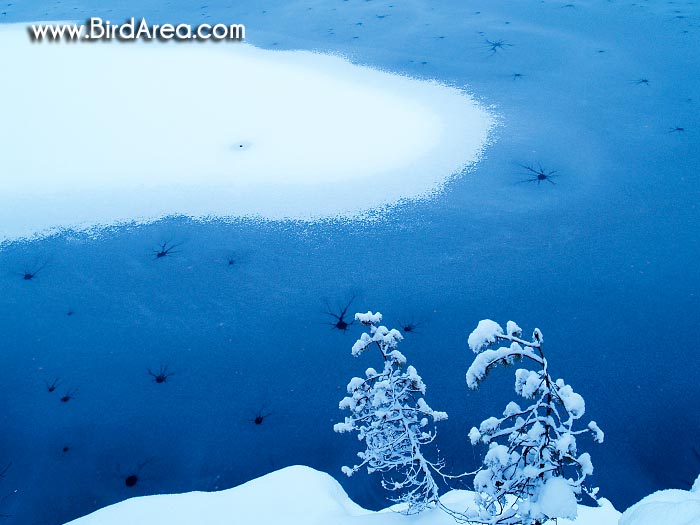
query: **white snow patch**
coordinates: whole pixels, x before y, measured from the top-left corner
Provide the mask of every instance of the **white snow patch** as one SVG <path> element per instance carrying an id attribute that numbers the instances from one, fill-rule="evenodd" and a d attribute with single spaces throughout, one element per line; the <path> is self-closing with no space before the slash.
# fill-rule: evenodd
<path id="1" fill-rule="evenodd" d="M 350 217 L 406 199 L 427 197 L 436 191 L 454 174 L 478 161 L 495 118 L 463 90 L 351 64 L 341 57 L 307 52 L 267 51 L 245 44 L 118 43 L 31 43 L 25 23 L 0 25 L 0 48 L 13 51 L 0 54 L 2 119 L 0 130 L 0 240 L 32 236 L 65 227 L 83 229 L 126 221 L 148 221 L 176 213 L 199 218 L 247 216 L 275 219 L 311 220 L 328 217 Z"/>
<path id="2" fill-rule="evenodd" d="M 382 314 L 379 312 L 374 313 L 370 311 L 366 313 L 356 313 L 354 319 L 365 325 L 379 324 L 382 320 Z"/>
<path id="3" fill-rule="evenodd" d="M 625 511 L 619 521 L 619 525 L 659 525 L 663 524 L 684 525 L 700 525 L 700 493 L 696 492 L 673 489 L 658 491 L 646 497 Z"/>
<path id="4" fill-rule="evenodd" d="M 545 482 L 539 494 L 536 504 L 543 515 L 548 516 L 559 516 L 574 520 L 576 519 L 578 506 L 575 495 L 566 480 L 559 477 L 553 477 Z"/>
<path id="5" fill-rule="evenodd" d="M 468 338 L 468 346 L 474 353 L 478 353 L 495 342 L 498 336 L 503 335 L 503 330 L 499 324 L 489 319 L 480 320 L 477 326 Z"/>
<path id="6" fill-rule="evenodd" d="M 514 337 L 518 337 L 518 338 L 522 336 L 522 329 L 514 322 L 509 320 L 507 323 L 506 328 L 506 333 L 511 336 Z"/>
<path id="7" fill-rule="evenodd" d="M 237 487 L 219 492 L 193 492 L 184 494 L 138 497 L 115 504 L 73 521 L 68 525 L 230 525 L 234 523 L 268 525 L 406 525 L 454 525 L 455 521 L 439 509 L 428 510 L 416 516 L 407 517 L 387 509 L 379 512 L 368 511 L 352 502 L 339 484 L 329 475 L 306 467 L 292 466 L 272 473 Z M 602 507 L 593 508 L 580 506 L 575 525 L 616 525 L 620 515 L 606 500 L 601 500 Z M 454 490 L 444 495 L 441 501 L 451 508 L 463 512 L 474 507 L 474 492 Z M 575 523 L 565 519 L 559 519 L 559 525 L 570 525 Z"/>

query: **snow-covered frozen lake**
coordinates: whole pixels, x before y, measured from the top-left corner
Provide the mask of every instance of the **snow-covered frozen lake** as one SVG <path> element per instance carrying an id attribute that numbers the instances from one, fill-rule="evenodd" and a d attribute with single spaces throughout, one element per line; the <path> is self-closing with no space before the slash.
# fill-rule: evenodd
<path id="1" fill-rule="evenodd" d="M 0 140 L 0 169 L 7 175 L 0 180 L 0 240 L 12 240 L 67 228 L 78 230 L 123 223 L 153 221 L 172 214 L 199 218 L 254 217 L 279 220 L 317 219 L 355 216 L 406 199 L 425 198 L 440 190 L 453 175 L 471 167 L 480 157 L 496 119 L 466 93 L 455 88 L 354 65 L 339 57 L 296 51 L 268 51 L 248 45 L 155 45 L 150 42 L 69 45 L 30 41 L 25 23 L 0 26 L 0 47 L 14 50 L 1 64 L 7 81 L 0 86 L 0 100 L 11 101 L 4 112 Z"/>
<path id="2" fill-rule="evenodd" d="M 455 97 L 460 89 L 499 119 L 490 143 L 473 169 L 445 181 L 444 167 L 473 159 L 472 152 L 441 158 L 443 165 L 420 164 L 428 158 L 379 132 L 374 156 L 417 155 L 421 186 L 410 197 L 441 187 L 430 199 L 402 202 L 371 220 L 276 221 L 250 218 L 198 221 L 180 217 L 85 232 L 62 232 L 37 241 L 4 241 L 0 251 L 0 317 L 3 335 L 2 462 L 9 465 L 0 486 L 7 495 L 0 510 L 10 524 L 61 524 L 104 506 L 137 495 L 229 488 L 287 465 L 303 464 L 335 475 L 352 499 L 366 508 L 383 508 L 386 501 L 368 476 L 343 477 L 339 467 L 353 461 L 357 440 L 332 432 L 347 380 L 371 365 L 349 355 L 359 327 L 338 331 L 328 311 L 381 309 L 389 325 L 417 324 L 401 348 L 425 379 L 430 405 L 451 415 L 439 428 L 439 445 L 459 468 L 473 468 L 482 452 L 468 444 L 468 428 L 502 408 L 513 385 L 510 372 L 496 373 L 477 393 L 467 389 L 463 376 L 472 358 L 465 339 L 480 319 L 517 319 L 526 331 L 538 326 L 545 334 L 550 367 L 586 398 L 587 412 L 607 432 L 604 445 L 586 444 L 596 469 L 592 481 L 620 511 L 658 488 L 688 488 L 700 469 L 696 454 L 700 424 L 694 402 L 700 393 L 693 329 L 700 311 L 699 224 L 700 14 L 697 4 L 648 1 L 443 2 L 360 0 L 179 4 L 83 2 L 20 2 L 0 7 L 0 22 L 142 16 L 154 21 L 244 21 L 249 44 L 263 50 L 299 50 L 344 55 L 350 63 L 419 80 L 437 80 Z M 63 215 L 58 224 L 95 224 L 114 218 L 89 216 L 90 202 L 71 202 L 75 211 L 50 204 L 51 158 L 8 126 L 8 116 L 29 110 L 20 81 L 3 76 L 1 92 L 14 94 L 2 102 L 0 150 L 12 143 L 13 173 L 0 172 L 0 186 L 29 195 L 24 204 L 3 194 L 0 229 L 8 239 L 47 226 L 55 211 Z M 61 125 L 35 131 L 60 154 L 81 149 Z M 180 211 L 172 199 L 152 197 L 142 219 Z M 39 99 L 36 106 L 87 119 L 76 100 L 74 110 Z M 236 137 L 248 155 L 265 134 Z M 209 90 L 221 88 L 204 82 L 201 108 L 214 112 Z M 461 136 L 448 136 L 433 147 L 452 153 Z M 126 141 L 125 156 L 149 131 L 140 127 Z M 172 376 L 157 384 L 149 373 L 163 366 Z M 359 194 L 386 204 L 385 197 L 364 186 Z M 428 96 L 426 112 L 450 108 Z M 305 144 L 301 162 L 313 162 L 315 148 Z M 9 71 L 15 59 L 2 52 L 0 70 Z M 312 126 L 315 140 L 334 143 L 324 131 Z M 421 129 L 402 129 L 402 136 L 419 141 Z M 109 169 L 126 169 L 116 149 Z M 179 151 L 161 161 L 174 170 Z M 136 472 L 139 483 L 126 487 L 125 478 Z M 552 178 L 539 182 L 527 166 Z M 106 87 L 100 104 L 110 104 L 112 93 Z M 75 159 L 79 177 L 86 177 L 85 166 Z M 164 243 L 173 252 L 156 259 Z M 187 137 L 165 129 L 174 141 Z M 112 112 L 124 112 L 116 97 Z M 361 144 L 363 136 L 342 135 Z M 202 153 L 214 145 L 201 140 Z M 362 163 L 360 151 L 348 159 Z M 125 64 L 115 74 L 129 75 Z M 289 134 L 298 145 L 304 136 Z"/>

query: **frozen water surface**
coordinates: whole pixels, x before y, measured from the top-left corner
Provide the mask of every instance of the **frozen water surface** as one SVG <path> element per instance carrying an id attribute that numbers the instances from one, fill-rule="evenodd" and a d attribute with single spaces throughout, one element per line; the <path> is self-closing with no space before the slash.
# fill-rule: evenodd
<path id="1" fill-rule="evenodd" d="M 466 436 L 470 427 L 501 408 L 513 394 L 511 373 L 497 374 L 477 392 L 468 391 L 463 376 L 472 358 L 465 341 L 479 319 L 518 319 L 526 334 L 536 325 L 544 331 L 551 370 L 585 396 L 587 413 L 607 432 L 604 445 L 586 444 L 596 469 L 592 480 L 620 511 L 657 488 L 690 488 L 700 468 L 693 453 L 700 431 L 696 402 L 700 393 L 694 329 L 700 309 L 698 215 L 700 12 L 696 3 L 608 1 L 542 2 L 408 2 L 341 0 L 324 2 L 249 2 L 196 4 L 27 2 L 2 7 L 2 22 L 71 18 L 143 16 L 158 21 L 242 21 L 248 28 L 248 43 L 261 48 L 341 53 L 354 63 L 463 88 L 501 117 L 494 141 L 473 171 L 451 180 L 443 192 L 426 201 L 402 203 L 373 222 L 338 220 L 310 223 L 239 220 L 199 222 L 177 216 L 148 225 L 107 228 L 95 236 L 66 232 L 32 242 L 7 242 L 0 253 L 0 317 L 3 331 L 2 460 L 11 464 L 0 485 L 9 494 L 1 509 L 10 524 L 59 524 L 133 495 L 230 487 L 286 465 L 304 464 L 333 474 L 361 506 L 377 509 L 386 505 L 366 475 L 345 479 L 338 469 L 354 459 L 356 439 L 334 434 L 331 425 L 344 417 L 337 407 L 349 378 L 376 364 L 369 353 L 356 361 L 349 352 L 359 327 L 337 330 L 326 310 L 340 311 L 354 295 L 351 311 L 381 310 L 389 327 L 414 320 L 422 323 L 400 349 L 426 380 L 430 403 L 451 415 L 440 427 L 439 445 L 460 469 L 478 461 Z M 163 364 L 174 374 L 161 384 L 152 379 Z M 177 245 L 167 257 L 155 258 L 164 241 Z M 49 394 L 45 383 L 60 377 L 59 389 Z M 553 176 L 541 181 L 523 165 Z M 137 471 L 139 482 L 127 487 L 124 479 Z M 63 404 L 58 397 L 75 388 L 73 399 Z M 251 421 L 258 413 L 269 414 L 259 426 Z M 40 268 L 33 280 L 22 277 Z"/>
<path id="2" fill-rule="evenodd" d="M 301 52 L 260 50 L 248 45 L 155 45 L 151 42 L 68 45 L 31 42 L 25 24 L 12 24 L 0 29 L 0 46 L 14 51 L 3 58 L 2 67 L 8 81 L 0 85 L 0 100 L 8 101 L 0 141 L 0 210 L 0 236 L 12 239 L 66 227 L 87 228 L 132 220 L 147 221 L 178 214 L 193 217 L 255 216 L 271 219 L 304 219 L 354 215 L 404 199 L 424 197 L 440 189 L 448 178 L 478 161 L 495 119 L 465 93 L 453 88 L 350 64 L 338 57 Z"/>

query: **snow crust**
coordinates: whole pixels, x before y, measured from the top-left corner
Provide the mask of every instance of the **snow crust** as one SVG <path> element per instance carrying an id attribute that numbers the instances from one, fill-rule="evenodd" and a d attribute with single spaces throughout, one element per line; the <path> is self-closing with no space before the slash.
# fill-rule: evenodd
<path id="1" fill-rule="evenodd" d="M 407 517 L 387 509 L 379 512 L 368 511 L 352 502 L 339 484 L 330 475 L 302 466 L 292 466 L 269 474 L 232 489 L 212 493 L 196 492 L 174 495 L 162 495 L 133 498 L 99 510 L 89 515 L 70 522 L 66 525 L 150 525 L 155 523 L 165 525 L 230 525 L 235 522 L 262 525 L 354 525 L 373 524 L 384 525 L 454 525 L 455 521 L 439 509 L 428 510 L 416 516 Z M 620 514 L 603 498 L 601 508 L 578 506 L 578 517 L 575 522 L 565 519 L 559 519 L 559 525 L 617 525 Z M 454 490 L 444 495 L 441 501 L 452 508 L 461 510 L 474 505 L 474 492 Z M 392 510 L 401 510 L 398 505 Z"/>
<path id="2" fill-rule="evenodd" d="M 182 44 L 149 42 L 31 43 L 24 23 L 0 25 L 0 49 L 13 49 L 0 55 L 2 119 L 0 130 L 0 240 L 18 238 L 63 227 L 82 229 L 125 221 L 148 221 L 177 213 L 199 218 L 247 216 L 275 219 L 311 220 L 328 217 L 350 217 L 406 199 L 426 197 L 439 190 L 451 176 L 478 161 L 494 122 L 493 116 L 464 91 L 433 82 L 421 81 L 352 64 L 341 57 L 301 51 L 267 51 L 245 44 Z"/>

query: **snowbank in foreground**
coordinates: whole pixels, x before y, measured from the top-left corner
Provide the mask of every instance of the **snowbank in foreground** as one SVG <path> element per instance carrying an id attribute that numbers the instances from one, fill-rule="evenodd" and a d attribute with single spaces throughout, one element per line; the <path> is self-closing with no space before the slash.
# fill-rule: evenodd
<path id="1" fill-rule="evenodd" d="M 683 525 L 700 525 L 700 485 L 698 490 L 689 491 L 679 490 L 668 490 L 658 491 L 646 497 L 625 511 L 620 520 L 619 525 L 658 525 L 662 524 Z"/>
<path id="2" fill-rule="evenodd" d="M 2 119 L 0 130 L 0 239 L 16 238 L 63 226 L 83 228 L 125 220 L 151 220 L 171 213 L 201 217 L 253 216 L 302 219 L 352 215 L 405 198 L 419 198 L 437 190 L 451 175 L 478 160 L 494 122 L 492 116 L 463 91 L 432 82 L 420 81 L 352 64 L 342 58 L 307 52 L 266 51 L 242 43 L 66 43 L 30 42 L 25 24 L 0 25 L 0 49 L 13 50 L 0 56 Z"/>
<path id="3" fill-rule="evenodd" d="M 370 524 L 393 525 L 454 525 L 455 521 L 440 510 L 432 510 L 410 518 L 390 511 L 375 512 L 367 511 L 352 502 L 337 481 L 327 474 L 302 466 L 293 466 L 272 473 L 237 487 L 225 491 L 210 493 L 195 492 L 178 495 L 168 495 L 134 498 L 97 511 L 91 515 L 72 521 L 69 525 L 151 525 L 155 523 L 167 525 L 229 525 L 233 523 L 268 525 L 355 525 Z M 559 519 L 559 525 L 617 525 L 620 514 L 606 500 L 601 508 L 579 507 L 579 518 L 574 522 Z M 453 491 L 443 496 L 443 502 L 456 509 L 472 500 L 472 493 L 464 491 Z"/>

